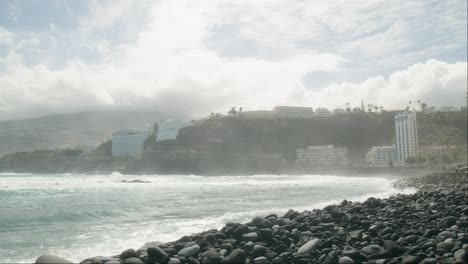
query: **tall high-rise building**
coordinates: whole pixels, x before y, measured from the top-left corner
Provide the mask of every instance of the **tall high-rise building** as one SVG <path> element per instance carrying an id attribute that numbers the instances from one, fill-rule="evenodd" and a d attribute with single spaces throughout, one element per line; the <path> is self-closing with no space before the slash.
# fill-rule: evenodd
<path id="1" fill-rule="evenodd" d="M 398 113 L 395 117 L 396 139 L 396 160 L 400 162 L 405 162 L 410 157 L 418 157 L 418 143 L 417 126 L 416 113 L 414 112 L 405 111 L 405 112 Z"/>

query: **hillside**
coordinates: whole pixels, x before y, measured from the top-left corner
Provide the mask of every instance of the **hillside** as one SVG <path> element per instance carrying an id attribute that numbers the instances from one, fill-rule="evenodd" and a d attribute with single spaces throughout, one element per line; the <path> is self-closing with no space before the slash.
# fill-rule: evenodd
<path id="1" fill-rule="evenodd" d="M 143 129 L 145 125 L 168 117 L 166 114 L 154 111 L 94 111 L 78 113 L 40 117 L 31 119 L 4 121 L 0 122 L 0 157 L 8 153 L 23 151 L 31 151 L 39 149 L 52 149 L 73 147 L 80 144 L 91 145 L 96 145 L 111 137 L 112 132 L 120 128 L 139 128 Z"/>

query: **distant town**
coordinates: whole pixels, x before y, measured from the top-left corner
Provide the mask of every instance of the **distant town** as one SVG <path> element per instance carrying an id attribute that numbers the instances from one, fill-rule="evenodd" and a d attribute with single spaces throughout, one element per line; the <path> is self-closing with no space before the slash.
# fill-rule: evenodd
<path id="1" fill-rule="evenodd" d="M 435 146 L 419 148 L 418 139 L 418 131 L 416 109 L 411 110 L 407 109 L 389 111 L 398 113 L 394 116 L 395 124 L 395 140 L 393 145 L 374 146 L 366 153 L 365 160 L 366 166 L 375 167 L 399 167 L 428 166 L 426 160 L 420 158 L 420 151 L 423 155 L 432 152 L 442 152 L 456 146 Z M 169 119 L 159 123 L 157 131 L 141 130 L 122 130 L 115 132 L 112 136 L 112 157 L 118 157 L 127 156 L 138 157 L 142 155 L 144 150 L 144 143 L 149 134 L 156 133 L 155 142 L 176 140 L 181 128 L 197 124 L 204 120 L 194 121 L 187 123 L 180 120 L 173 120 Z M 229 111 L 227 117 L 232 117 L 248 119 L 313 119 L 328 118 L 355 113 L 366 112 L 364 105 L 360 108 L 348 109 L 337 108 L 331 111 L 323 107 L 316 108 L 315 110 L 311 107 L 287 106 L 277 106 L 270 110 L 264 110 L 244 111 L 233 108 Z M 326 165 L 350 166 L 347 147 L 336 147 L 332 144 L 320 146 L 305 146 L 296 150 L 298 163 L 308 164 L 321 166 Z M 423 103 L 421 109 L 424 113 L 464 111 L 463 107 L 458 108 L 452 107 L 443 107 L 438 110 L 434 107 L 426 108 Z M 383 108 L 369 105 L 368 113 L 387 112 Z M 219 118 L 225 116 L 212 113 L 208 118 Z"/>
<path id="2" fill-rule="evenodd" d="M 466 167 L 465 157 L 454 159 L 455 153 L 466 152 L 466 144 L 452 144 L 446 140 L 435 140 L 446 143 L 429 142 L 443 129 L 431 123 L 446 119 L 440 115 L 458 116 L 455 121 L 462 130 L 466 120 L 466 107 L 443 107 L 438 109 L 419 102 L 417 107 L 408 107 L 398 110 L 386 110 L 382 106 L 366 105 L 361 101 L 361 107 L 351 108 L 347 102 L 345 109 L 340 108 L 329 110 L 323 107 L 277 106 L 270 110 L 245 111 L 241 108 L 232 107 L 226 114 L 212 113 L 204 118 L 188 121 L 169 119 L 147 125 L 143 128 L 125 128 L 114 131 L 108 141 L 103 142 L 99 145 L 81 145 L 71 149 L 55 150 L 42 150 L 9 154 L 0 160 L 0 170 L 17 170 L 24 171 L 37 167 L 50 169 L 61 163 L 59 171 L 67 171 L 67 168 L 89 171 L 114 170 L 156 172 L 160 170 L 184 173 L 204 173 L 205 168 L 216 168 L 244 172 L 282 171 L 278 167 L 284 167 L 297 172 L 305 172 L 317 169 L 361 167 L 374 168 L 421 168 L 454 169 Z M 426 142 L 421 146 L 418 130 L 418 116 L 423 118 L 423 133 Z M 447 124 L 448 129 L 455 124 Z"/>

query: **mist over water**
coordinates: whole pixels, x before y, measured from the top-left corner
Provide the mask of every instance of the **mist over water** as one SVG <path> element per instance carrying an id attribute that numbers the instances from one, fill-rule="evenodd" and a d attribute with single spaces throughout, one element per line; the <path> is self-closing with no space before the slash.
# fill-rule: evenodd
<path id="1" fill-rule="evenodd" d="M 385 197 L 403 192 L 414 192 L 413 189 L 397 190 L 392 187 L 393 177 L 372 176 L 356 177 L 313 175 L 198 176 L 190 175 L 123 175 L 116 173 L 109 175 L 77 175 L 73 174 L 47 175 L 2 173 L 0 177 L 0 255 L 5 262 L 33 262 L 39 255 L 46 254 L 57 255 L 73 261 L 80 261 L 87 257 L 98 255 L 115 255 L 128 248 L 137 248 L 149 241 L 171 241 L 186 235 L 210 229 L 221 228 L 226 222 L 247 222 L 255 216 L 264 216 L 270 213 L 284 214 L 287 209 L 309 210 L 340 202 L 344 199 L 362 201 L 368 196 Z M 135 179 L 149 181 L 151 183 L 124 183 L 120 181 Z"/>

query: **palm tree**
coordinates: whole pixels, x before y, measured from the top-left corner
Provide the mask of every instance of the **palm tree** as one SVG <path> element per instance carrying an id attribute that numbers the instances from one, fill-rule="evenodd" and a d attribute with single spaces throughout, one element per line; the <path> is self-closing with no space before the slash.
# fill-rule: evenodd
<path id="1" fill-rule="evenodd" d="M 428 105 L 427 104 L 423 102 L 422 104 L 421 102 L 421 109 L 422 113 L 425 113 L 426 111 L 426 109 Z"/>
<path id="2" fill-rule="evenodd" d="M 231 110 L 228 111 L 228 114 L 232 116 L 236 116 L 237 115 L 237 111 L 235 107 L 232 107 Z"/>
<path id="3" fill-rule="evenodd" d="M 351 110 L 349 102 L 346 102 L 346 110 L 347 112 L 351 112 Z"/>

